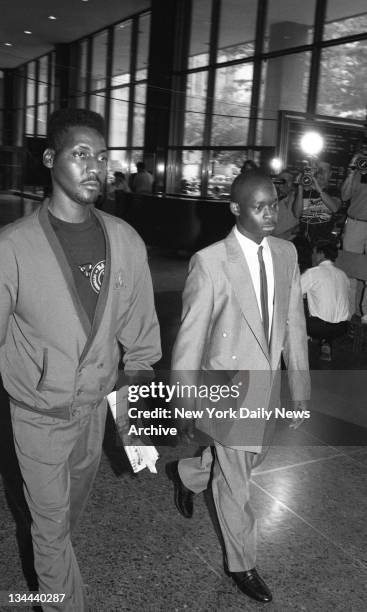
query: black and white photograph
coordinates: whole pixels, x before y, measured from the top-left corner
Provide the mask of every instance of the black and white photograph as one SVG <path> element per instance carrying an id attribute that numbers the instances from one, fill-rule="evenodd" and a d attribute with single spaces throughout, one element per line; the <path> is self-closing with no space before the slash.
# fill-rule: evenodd
<path id="1" fill-rule="evenodd" d="M 0 2 L 0 611 L 73 612 L 367 612 L 367 574 L 367 8 L 364 0 L 12 0 Z"/>

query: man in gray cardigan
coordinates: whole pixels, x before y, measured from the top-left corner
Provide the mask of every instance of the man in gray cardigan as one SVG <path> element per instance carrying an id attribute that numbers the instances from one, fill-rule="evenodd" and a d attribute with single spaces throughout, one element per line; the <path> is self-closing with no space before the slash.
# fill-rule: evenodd
<path id="1" fill-rule="evenodd" d="M 145 246 L 134 230 L 122 220 L 95 210 L 94 205 L 106 180 L 107 160 L 103 117 L 93 112 L 81 109 L 63 109 L 51 115 L 48 128 L 48 148 L 44 151 L 43 164 L 51 170 L 52 196 L 35 213 L 8 226 L 0 233 L 0 364 L 3 383 L 9 395 L 15 445 L 24 483 L 25 496 L 32 516 L 32 535 L 36 570 L 41 594 L 53 594 L 49 603 L 43 604 L 43 609 L 82 612 L 88 609 L 82 579 L 71 543 L 70 534 L 85 505 L 99 465 L 106 413 L 106 395 L 114 388 L 121 351 L 126 375 L 134 380 L 143 372 L 150 377 L 152 366 L 161 356 L 159 331 Z"/>

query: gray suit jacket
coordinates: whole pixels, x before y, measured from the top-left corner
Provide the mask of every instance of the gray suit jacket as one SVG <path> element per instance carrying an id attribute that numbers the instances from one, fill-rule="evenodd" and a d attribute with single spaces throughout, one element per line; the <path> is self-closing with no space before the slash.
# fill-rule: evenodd
<path id="1" fill-rule="evenodd" d="M 262 446 L 270 442 L 275 418 L 240 418 L 240 408 L 273 410 L 279 403 L 281 354 L 286 364 L 292 400 L 308 400 L 310 393 L 310 384 L 308 364 L 307 337 L 296 250 L 291 243 L 274 237 L 268 238 L 272 256 L 275 282 L 273 315 L 270 348 L 267 344 L 255 293 L 247 263 L 233 230 L 227 238 L 200 251 L 191 259 L 183 297 L 183 306 L 181 326 L 173 350 L 172 368 L 177 379 L 188 384 L 234 386 L 240 396 L 211 401 L 205 398 L 195 404 L 205 411 L 202 417 L 197 423 L 197 427 L 224 445 L 236 448 L 240 446 L 259 453 Z M 235 416 L 231 415 L 221 418 L 221 410 L 231 408 L 238 411 Z M 219 417 L 209 417 L 205 407 L 214 408 Z"/>

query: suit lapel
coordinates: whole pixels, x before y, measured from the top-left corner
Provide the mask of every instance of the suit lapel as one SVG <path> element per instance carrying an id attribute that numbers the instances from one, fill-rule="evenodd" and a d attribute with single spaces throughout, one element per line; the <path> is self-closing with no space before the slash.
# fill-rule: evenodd
<path id="1" fill-rule="evenodd" d="M 290 280 L 288 274 L 288 268 L 287 263 L 284 259 L 284 253 L 279 249 L 279 245 L 269 237 L 268 240 L 272 256 L 274 276 L 274 304 L 270 348 L 271 355 L 275 357 L 275 360 L 279 360 L 277 356 L 281 353 L 285 327 L 288 313 L 289 291 Z M 273 368 L 277 367 L 278 363 L 272 363 Z"/>
<path id="2" fill-rule="evenodd" d="M 242 312 L 247 322 L 266 357 L 270 361 L 269 349 L 266 340 L 262 321 L 250 273 L 246 259 L 232 229 L 232 231 L 225 240 L 225 244 L 227 253 L 227 259 L 228 275 L 235 294 Z"/>

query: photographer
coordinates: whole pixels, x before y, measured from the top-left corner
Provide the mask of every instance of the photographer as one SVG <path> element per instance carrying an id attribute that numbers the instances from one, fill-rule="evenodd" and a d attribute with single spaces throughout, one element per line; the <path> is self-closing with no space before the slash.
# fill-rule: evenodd
<path id="1" fill-rule="evenodd" d="M 294 214 L 300 221 L 301 230 L 312 245 L 320 238 L 329 238 L 334 224 L 334 215 L 341 206 L 341 201 L 337 189 L 328 186 L 331 171 L 331 167 L 329 163 L 322 161 L 317 163 L 315 168 L 308 168 L 297 177 L 298 188 L 293 210 Z"/>
<path id="2" fill-rule="evenodd" d="M 274 236 L 287 240 L 293 240 L 297 234 L 299 229 L 299 220 L 294 216 L 293 207 L 296 195 L 294 184 L 294 178 L 292 172 L 286 169 L 280 173 L 275 182 L 278 195 L 278 219 L 276 227 L 273 233 Z"/>
<path id="3" fill-rule="evenodd" d="M 341 194 L 343 201 L 350 201 L 348 209 L 348 214 L 344 229 L 343 242 L 343 250 L 361 254 L 367 253 L 367 136 L 359 144 L 357 152 L 353 157 L 348 168 L 348 173 L 341 189 Z M 352 314 L 355 313 L 360 314 L 359 308 L 356 304 L 357 286 L 357 279 L 351 279 L 351 284 L 350 305 Z M 367 324 L 367 292 L 364 286 L 361 308 L 362 315 L 361 322 Z"/>

